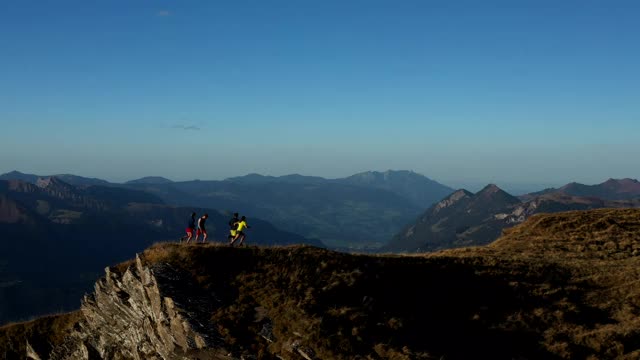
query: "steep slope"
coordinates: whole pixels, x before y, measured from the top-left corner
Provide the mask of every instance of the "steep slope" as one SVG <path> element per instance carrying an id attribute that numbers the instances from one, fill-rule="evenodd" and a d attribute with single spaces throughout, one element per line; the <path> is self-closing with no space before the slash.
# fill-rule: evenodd
<path id="1" fill-rule="evenodd" d="M 453 189 L 412 171 L 395 171 L 389 170 L 384 172 L 370 171 L 357 174 L 351 176 L 343 179 L 336 179 L 335 181 L 342 183 L 367 187 L 382 189 L 395 193 L 413 202 L 414 205 L 423 208 L 427 208 L 455 190 Z"/>
<path id="2" fill-rule="evenodd" d="M 494 185 L 489 185 L 475 195 L 463 190 L 458 191 L 429 209 L 414 223 L 408 226 L 395 236 L 384 249 L 388 251 L 404 252 L 429 251 L 465 246 L 488 244 L 500 236 L 502 230 L 521 223 L 533 214 L 604 208 L 633 208 L 640 207 L 640 200 L 619 200 L 613 201 L 590 197 L 582 197 L 569 195 L 563 192 L 546 192 L 541 195 L 528 197 L 528 201 L 522 201 L 510 195 Z"/>
<path id="3" fill-rule="evenodd" d="M 379 359 L 567 359 L 571 358 L 632 359 L 638 358 L 640 291 L 640 209 L 602 210 L 534 216 L 490 246 L 449 250 L 423 256 L 368 256 L 344 254 L 306 247 L 232 249 L 214 246 L 157 245 L 145 251 L 137 259 L 108 269 L 91 294 L 83 299 L 82 314 L 71 314 L 0 328 L 0 347 L 8 358 L 37 354 L 41 358 L 107 359 L 116 358 L 165 359 Z M 471 195 L 458 192 L 458 202 Z"/>
<path id="4" fill-rule="evenodd" d="M 408 226 L 402 231 L 396 235 L 385 249 L 389 251 L 428 251 L 461 246 L 486 244 L 499 236 L 501 230 L 500 221 L 495 219 L 495 215 L 501 213 L 509 211 L 512 207 L 520 203 L 518 199 L 510 195 L 494 185 L 489 185 L 474 195 L 466 190 L 458 190 L 426 211 L 414 224 Z"/>

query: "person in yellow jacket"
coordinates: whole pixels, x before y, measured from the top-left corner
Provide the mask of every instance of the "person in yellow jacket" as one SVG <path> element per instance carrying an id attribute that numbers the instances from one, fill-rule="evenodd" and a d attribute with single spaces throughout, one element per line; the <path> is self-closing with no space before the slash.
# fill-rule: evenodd
<path id="1" fill-rule="evenodd" d="M 232 247 L 234 243 L 239 239 L 240 239 L 239 245 L 237 246 L 242 246 L 245 238 L 246 236 L 244 232 L 245 229 L 249 229 L 251 227 L 247 224 L 246 220 L 246 216 L 242 216 L 240 220 L 240 221 L 237 222 L 236 233 L 234 238 L 231 242 L 230 244 Z"/>

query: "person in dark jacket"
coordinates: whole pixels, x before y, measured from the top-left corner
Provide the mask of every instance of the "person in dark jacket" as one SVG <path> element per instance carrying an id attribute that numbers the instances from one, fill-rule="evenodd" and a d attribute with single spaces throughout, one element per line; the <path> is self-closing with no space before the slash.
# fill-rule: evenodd
<path id="1" fill-rule="evenodd" d="M 191 216 L 188 221 L 186 229 L 186 236 L 185 236 L 180 239 L 180 243 L 186 239 L 186 243 L 189 243 L 196 231 L 195 232 L 196 226 L 196 218 L 197 216 L 195 212 L 191 214 Z"/>
<path id="2" fill-rule="evenodd" d="M 208 236 L 206 228 L 206 222 L 208 218 L 208 214 L 204 214 L 203 216 L 198 219 L 195 240 L 196 244 L 201 234 L 203 236 L 202 241 L 202 243 L 206 243 L 207 237 Z"/>

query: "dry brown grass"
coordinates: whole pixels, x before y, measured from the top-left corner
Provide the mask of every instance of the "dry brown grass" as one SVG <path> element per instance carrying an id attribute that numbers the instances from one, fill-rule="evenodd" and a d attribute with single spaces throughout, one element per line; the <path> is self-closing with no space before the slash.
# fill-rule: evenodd
<path id="1" fill-rule="evenodd" d="M 48 353 L 53 347 L 62 343 L 64 338 L 73 327 L 82 319 L 82 315 L 80 311 L 67 313 L 50 315 L 26 322 L 8 324 L 0 327 L 0 358 L 5 359 L 25 359 L 27 340 L 32 347 L 44 354 Z"/>
<path id="2" fill-rule="evenodd" d="M 619 358 L 640 359 L 640 337 L 640 209 L 600 209 L 596 210 L 535 215 L 522 225 L 506 230 L 501 238 L 487 247 L 449 250 L 431 256 L 435 257 L 452 256 L 461 260 L 480 257 L 484 262 L 497 262 L 507 261 L 524 264 L 533 271 L 544 271 L 550 276 L 559 276 L 548 269 L 562 269 L 565 278 L 561 286 L 566 289 L 573 287 L 578 290 L 575 298 L 569 297 L 562 300 L 565 312 L 552 313 L 543 307 L 532 314 L 520 314 L 520 322 L 533 323 L 541 319 L 545 324 L 543 345 L 553 353 L 563 358 L 595 356 L 592 358 Z M 542 288 L 543 293 L 551 293 L 559 290 L 553 287 Z M 574 312 L 579 306 L 590 309 Z"/>
<path id="3" fill-rule="evenodd" d="M 537 256 L 560 255 L 564 257 L 581 258 L 619 259 L 636 256 L 640 250 L 640 221 L 640 209 L 599 209 L 590 211 L 576 211 L 554 214 L 539 214 L 532 217 L 525 223 L 519 226 L 505 230 L 503 237 L 489 246 L 494 249 L 513 252 L 519 252 L 527 256 Z"/>
<path id="4" fill-rule="evenodd" d="M 461 358 L 472 355 L 505 358 L 524 356 L 531 358 L 638 358 L 640 343 L 640 210 L 602 209 L 593 211 L 536 215 L 523 225 L 507 230 L 503 237 L 490 246 L 449 250 L 420 256 L 370 256 L 341 254 L 307 247 L 233 249 L 214 245 L 157 244 L 146 251 L 141 258 L 148 264 L 165 262 L 190 273 L 198 284 L 216 294 L 221 302 L 211 317 L 229 347 L 240 353 L 257 353 L 266 360 L 277 353 L 285 353 L 291 338 L 312 347 L 322 359 L 351 359 L 361 354 L 371 359 L 413 359 L 438 357 Z M 258 335 L 266 318 L 271 320 L 276 341 L 269 344 Z"/>

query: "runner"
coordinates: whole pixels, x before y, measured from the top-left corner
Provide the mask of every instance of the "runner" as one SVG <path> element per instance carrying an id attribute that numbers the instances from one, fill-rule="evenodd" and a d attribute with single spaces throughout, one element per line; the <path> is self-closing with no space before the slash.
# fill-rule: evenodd
<path id="1" fill-rule="evenodd" d="M 230 233 L 228 237 L 228 242 L 231 244 L 236 235 L 236 233 L 237 223 L 240 221 L 238 217 L 240 215 L 237 213 L 233 213 L 234 217 L 229 221 Z"/>
<path id="2" fill-rule="evenodd" d="M 236 234 L 233 240 L 230 244 L 232 247 L 233 245 L 237 239 L 241 239 L 238 246 L 243 246 L 243 243 L 246 236 L 243 230 L 251 227 L 247 225 L 246 218 L 247 217 L 243 216 L 242 217 L 238 223 L 237 222 Z"/>
<path id="3" fill-rule="evenodd" d="M 196 214 L 197 213 L 193 212 L 190 217 L 187 224 L 186 233 L 187 235 L 181 238 L 180 242 L 184 241 L 186 238 L 186 243 L 189 243 L 193 236 L 196 232 L 195 230 L 196 226 Z"/>
<path id="4" fill-rule="evenodd" d="M 208 218 L 208 214 L 204 214 L 198 221 L 198 226 L 196 234 L 195 241 L 197 244 L 198 240 L 198 239 L 201 234 L 203 235 L 202 243 L 206 243 L 207 235 L 206 226 L 206 221 Z"/>

